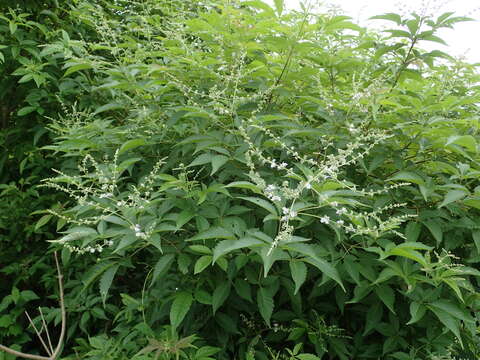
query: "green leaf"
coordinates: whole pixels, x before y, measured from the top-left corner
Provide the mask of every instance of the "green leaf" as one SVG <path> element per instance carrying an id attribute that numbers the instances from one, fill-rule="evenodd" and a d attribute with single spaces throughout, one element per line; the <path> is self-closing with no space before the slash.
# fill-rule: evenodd
<path id="1" fill-rule="evenodd" d="M 35 231 L 36 231 L 49 222 L 53 215 L 49 214 L 42 216 L 37 222 L 35 225 Z"/>
<path id="2" fill-rule="evenodd" d="M 162 274 L 167 271 L 172 264 L 175 257 L 175 255 L 173 254 L 165 254 L 160 258 L 154 267 L 152 278 L 150 286 L 152 286 L 161 274 Z"/>
<path id="3" fill-rule="evenodd" d="M 194 266 L 194 274 L 196 274 L 200 273 L 207 267 L 212 264 L 212 256 L 208 255 L 204 255 L 197 260 Z"/>
<path id="4" fill-rule="evenodd" d="M 118 155 L 120 155 L 124 153 L 129 150 L 142 146 L 147 145 L 147 143 L 145 139 L 144 139 L 138 138 L 140 139 L 133 139 L 126 142 L 121 146 L 118 152 Z"/>
<path id="5" fill-rule="evenodd" d="M 408 242 L 416 242 L 418 239 L 421 232 L 422 224 L 418 222 L 414 221 L 410 221 L 407 225 L 405 231 L 405 235 Z"/>
<path id="6" fill-rule="evenodd" d="M 415 183 L 416 184 L 422 184 L 422 186 L 425 182 L 423 178 L 415 173 L 411 172 L 401 171 L 385 181 L 393 181 L 398 180 Z"/>
<path id="7" fill-rule="evenodd" d="M 226 185 L 225 184 L 225 188 L 233 187 L 237 188 L 241 188 L 248 189 L 256 193 L 261 194 L 262 194 L 262 192 L 258 186 L 250 182 L 244 181 L 235 181 L 237 182 L 232 182 Z"/>
<path id="8" fill-rule="evenodd" d="M 273 312 L 274 304 L 273 298 L 271 292 L 268 288 L 260 287 L 257 292 L 257 302 L 260 314 L 269 327 L 270 325 L 270 320 Z"/>
<path id="9" fill-rule="evenodd" d="M 298 291 L 304 282 L 305 282 L 307 274 L 307 268 L 305 264 L 301 261 L 295 260 L 291 260 L 289 263 L 290 270 L 291 272 L 292 278 L 295 284 L 295 289 L 294 294 L 297 294 Z"/>
<path id="10" fill-rule="evenodd" d="M 212 303 L 213 313 L 215 314 L 216 312 L 223 304 L 225 302 L 229 295 L 231 290 L 231 285 L 229 281 L 224 281 L 223 283 L 216 287 L 213 293 L 212 298 Z"/>
<path id="11" fill-rule="evenodd" d="M 27 107 L 22 107 L 17 113 L 18 116 L 24 116 L 36 110 L 38 108 L 35 106 L 25 106 Z"/>
<path id="12" fill-rule="evenodd" d="M 423 223 L 429 230 L 435 239 L 437 243 L 437 245 L 440 245 L 443 239 L 443 233 L 441 224 L 438 220 L 434 219 L 430 219 L 423 222 Z"/>
<path id="13" fill-rule="evenodd" d="M 114 103 L 110 103 L 102 106 L 98 107 L 94 113 L 94 115 L 96 115 L 103 112 L 121 109 L 122 109 L 126 106 L 124 104 Z"/>
<path id="14" fill-rule="evenodd" d="M 475 153 L 477 152 L 477 143 L 475 138 L 471 135 L 464 135 L 462 136 L 452 136 L 447 139 L 446 146 L 453 144 L 459 145 L 466 148 L 468 150 Z"/>
<path id="15" fill-rule="evenodd" d="M 440 205 L 437 207 L 440 208 L 447 205 L 451 203 L 459 200 L 464 198 L 467 194 L 465 191 L 459 190 L 451 190 L 445 195 L 444 199 Z"/>
<path id="16" fill-rule="evenodd" d="M 456 336 L 462 347 L 463 349 L 463 343 L 460 334 L 460 322 L 446 312 L 438 308 L 434 307 L 429 307 L 429 308 L 445 326 L 446 327 Z"/>
<path id="17" fill-rule="evenodd" d="M 212 175 L 218 171 L 218 169 L 222 167 L 229 159 L 229 157 L 222 155 L 217 155 L 213 157 L 211 161 L 212 167 L 212 171 L 210 175 Z"/>
<path id="18" fill-rule="evenodd" d="M 120 264 L 116 264 L 108 269 L 104 272 L 100 279 L 99 285 L 101 298 L 102 298 L 103 305 L 105 308 L 105 304 L 109 289 L 110 289 L 111 285 L 116 273 L 119 268 Z"/>
<path id="19" fill-rule="evenodd" d="M 421 253 L 415 250 L 418 249 L 431 250 L 432 248 L 420 243 L 405 243 L 397 246 L 385 253 L 385 257 L 393 255 L 405 257 L 415 261 L 426 267 L 427 263 L 425 259 Z M 423 247 L 416 247 L 412 244 L 416 244 L 420 244 Z M 408 246 L 411 244 L 413 246 Z"/>
<path id="20" fill-rule="evenodd" d="M 170 312 L 170 322 L 173 329 L 171 330 L 175 331 L 176 329 L 181 323 L 185 317 L 189 310 L 193 302 L 193 298 L 191 294 L 187 292 L 181 292 L 176 295 L 171 307 Z"/>
<path id="21" fill-rule="evenodd" d="M 389 32 L 391 37 L 409 38 L 411 40 L 412 36 L 413 35 L 406 31 L 393 29 L 389 29 L 391 30 L 384 30 L 384 32 Z"/>
<path id="22" fill-rule="evenodd" d="M 219 243 L 215 248 L 213 254 L 213 262 L 215 263 L 218 258 L 227 254 L 235 250 L 236 250 L 248 247 L 248 248 L 261 246 L 266 244 L 258 239 L 246 237 L 236 240 L 224 240 Z"/>
<path id="23" fill-rule="evenodd" d="M 282 248 L 299 253 L 305 256 L 304 261 L 316 267 L 321 271 L 328 277 L 337 282 L 342 288 L 345 292 L 345 288 L 338 272 L 332 265 L 325 260 L 316 255 L 313 247 L 309 244 L 297 243 L 287 244 L 282 246 Z"/>
<path id="24" fill-rule="evenodd" d="M 274 205 L 273 205 L 269 202 L 263 199 L 252 197 L 238 197 L 241 199 L 248 201 L 257 205 L 263 208 L 273 215 L 278 217 L 278 213 Z"/>
<path id="25" fill-rule="evenodd" d="M 398 25 L 400 25 L 402 22 L 401 16 L 395 13 L 385 13 L 387 14 L 378 15 L 368 18 L 371 19 L 375 19 L 392 21 L 396 23 Z"/>
<path id="26" fill-rule="evenodd" d="M 192 237 L 185 240 L 186 241 L 206 240 L 209 239 L 234 239 L 235 235 L 229 230 L 225 228 L 219 227 L 212 227 L 207 230 L 200 233 Z"/>
<path id="27" fill-rule="evenodd" d="M 93 68 L 91 64 L 85 63 L 79 63 L 81 64 L 75 63 L 67 63 L 68 68 L 64 74 L 63 77 L 65 77 L 72 74 L 73 73 L 83 70 L 91 69 Z"/>
<path id="28" fill-rule="evenodd" d="M 98 263 L 92 267 L 89 271 L 86 272 L 82 279 L 83 285 L 84 283 L 83 290 L 84 290 L 88 287 L 100 276 L 107 270 L 113 266 L 117 264 L 116 263 L 111 261 L 103 261 L 99 263 Z"/>
<path id="29" fill-rule="evenodd" d="M 407 322 L 407 326 L 415 323 L 422 319 L 425 314 L 427 309 L 425 306 L 420 303 L 414 301 L 410 303 L 410 311 L 411 319 Z"/>
<path id="30" fill-rule="evenodd" d="M 388 308 L 393 314 L 396 314 L 394 309 L 395 295 L 394 291 L 390 286 L 383 284 L 374 288 L 374 291 L 376 294 Z"/>
<path id="31" fill-rule="evenodd" d="M 467 323 L 474 323 L 475 321 L 468 312 L 462 309 L 456 304 L 452 302 L 445 300 L 441 299 L 436 301 L 435 301 L 428 304 L 430 308 L 434 307 L 443 311 L 454 317 Z"/>
<path id="32" fill-rule="evenodd" d="M 474 241 L 477 250 L 477 254 L 479 254 L 480 256 L 480 230 L 472 230 L 472 237 Z"/>
<path id="33" fill-rule="evenodd" d="M 250 302 L 253 302 L 251 295 L 251 289 L 250 285 L 246 280 L 239 278 L 237 278 L 234 283 L 234 286 L 235 290 L 239 296 L 246 300 Z"/>
<path id="34" fill-rule="evenodd" d="M 275 8 L 278 15 L 279 16 L 281 16 L 283 12 L 284 6 L 284 0 L 274 0 Z"/>
<path id="35" fill-rule="evenodd" d="M 320 358 L 315 355 L 307 353 L 303 353 L 303 354 L 296 355 L 296 358 L 300 360 L 321 360 Z"/>

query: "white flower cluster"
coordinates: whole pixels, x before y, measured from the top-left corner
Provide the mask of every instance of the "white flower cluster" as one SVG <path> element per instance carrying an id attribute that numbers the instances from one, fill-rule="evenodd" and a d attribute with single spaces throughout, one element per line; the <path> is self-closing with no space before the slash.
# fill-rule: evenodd
<path id="1" fill-rule="evenodd" d="M 271 184 L 267 186 L 266 186 L 264 190 L 264 193 L 267 198 L 274 202 L 280 202 L 282 201 L 282 197 L 279 195 L 277 186 Z"/>
<path id="2" fill-rule="evenodd" d="M 89 245 L 85 247 L 80 247 L 72 245 L 67 242 L 62 245 L 73 253 L 77 253 L 81 255 L 87 253 L 93 254 L 96 253 L 101 253 L 106 247 L 110 247 L 115 243 L 111 240 L 106 240 L 101 244 Z"/>
<path id="3" fill-rule="evenodd" d="M 141 226 L 139 224 L 135 224 L 132 229 L 134 230 L 135 234 L 135 236 L 143 239 L 147 238 L 147 237 L 146 233 L 141 230 Z"/>

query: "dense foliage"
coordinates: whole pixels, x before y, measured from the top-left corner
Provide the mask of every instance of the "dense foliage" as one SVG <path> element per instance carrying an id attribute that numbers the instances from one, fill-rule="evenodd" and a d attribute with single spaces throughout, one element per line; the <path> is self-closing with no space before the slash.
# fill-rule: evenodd
<path id="1" fill-rule="evenodd" d="M 60 321 L 52 251 L 60 251 L 64 275 L 68 328 L 62 359 L 199 359 L 300 359 L 475 359 L 479 357 L 480 193 L 478 78 L 475 68 L 440 51 L 423 51 L 424 42 L 443 42 L 436 31 L 470 19 L 446 13 L 435 19 L 415 13 L 405 17 L 394 13 L 375 17 L 392 26 L 382 33 L 362 28 L 338 12 L 285 11 L 281 0 L 272 7 L 261 1 L 75 1 L 0 5 L 0 122 L 0 245 L 2 277 L 0 283 L 0 342 L 38 355 L 43 349 L 21 314 L 40 305 L 51 334 Z M 33 320 L 41 326 L 41 315 Z"/>

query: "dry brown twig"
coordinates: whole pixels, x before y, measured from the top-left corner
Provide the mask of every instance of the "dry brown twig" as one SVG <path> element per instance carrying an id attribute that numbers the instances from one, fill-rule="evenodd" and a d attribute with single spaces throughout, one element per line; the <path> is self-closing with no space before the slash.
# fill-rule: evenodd
<path id="1" fill-rule="evenodd" d="M 27 318 L 28 318 L 48 356 L 34 355 L 17 351 L 6 346 L 0 344 L 0 350 L 20 358 L 38 360 L 56 360 L 60 355 L 64 340 L 66 329 L 66 313 L 64 301 L 63 276 L 60 267 L 56 251 L 54 254 L 58 276 L 59 294 L 59 302 L 61 310 L 61 332 L 55 349 L 54 350 L 50 339 L 50 335 L 41 309 L 39 310 L 42 321 L 42 326 L 40 330 L 37 329 L 28 313 L 26 311 Z M 44 328 L 45 330 L 47 341 L 46 343 L 41 333 Z"/>

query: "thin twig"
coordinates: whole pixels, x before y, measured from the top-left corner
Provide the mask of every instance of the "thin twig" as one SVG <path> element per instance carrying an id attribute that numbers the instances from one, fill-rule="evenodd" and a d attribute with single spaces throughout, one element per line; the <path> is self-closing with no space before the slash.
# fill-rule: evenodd
<path id="1" fill-rule="evenodd" d="M 64 301 L 63 276 L 60 267 L 57 254 L 58 253 L 54 252 L 55 262 L 57 270 L 58 275 L 59 295 L 59 301 L 61 312 L 61 330 L 57 345 L 54 352 L 53 350 L 48 333 L 48 330 L 46 330 L 49 343 L 50 347 L 52 351 L 49 351 L 41 336 L 39 331 L 37 330 L 30 317 L 27 312 L 27 317 L 34 328 L 39 338 L 46 350 L 49 356 L 48 357 L 20 352 L 0 344 L 0 350 L 20 358 L 38 360 L 56 360 L 60 355 L 64 340 L 66 331 L 66 313 Z M 46 329 L 45 321 L 40 309 L 40 311 L 43 323 Z"/>
<path id="2" fill-rule="evenodd" d="M 30 323 L 37 335 L 42 345 L 49 356 L 51 356 L 54 350 L 50 351 L 41 335 L 41 331 L 43 330 L 43 325 L 42 328 L 39 330 L 38 330 L 28 312 L 26 310 L 25 313 Z"/>
<path id="3" fill-rule="evenodd" d="M 53 348 L 50 337 L 49 331 L 43 314 L 41 307 L 38 307 L 41 318 L 43 326 L 43 327 L 45 330 L 50 351 L 47 353 L 51 356 L 52 353 L 53 355 Z"/>

